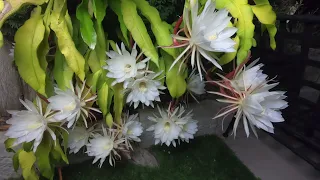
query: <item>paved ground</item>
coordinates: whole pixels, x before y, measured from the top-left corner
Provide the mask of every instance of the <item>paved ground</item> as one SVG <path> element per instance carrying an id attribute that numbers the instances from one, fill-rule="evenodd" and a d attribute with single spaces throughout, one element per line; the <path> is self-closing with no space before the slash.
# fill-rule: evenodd
<path id="1" fill-rule="evenodd" d="M 259 139 L 255 138 L 254 136 L 246 137 L 243 130 L 239 129 L 236 139 L 231 136 L 225 140 L 226 144 L 234 151 L 239 158 L 255 175 L 263 180 L 320 180 L 320 173 L 312 168 L 310 165 L 295 155 L 289 150 L 280 144 L 271 137 L 265 133 L 260 132 Z M 197 104 L 191 105 L 190 109 L 193 108 L 194 116 L 199 122 L 199 131 L 198 135 L 209 134 L 214 134 L 221 135 L 222 132 L 220 120 L 213 120 L 211 119 L 219 109 L 222 106 L 211 100 L 201 101 L 201 104 Z M 6 153 L 4 149 L 3 142 L 4 141 L 3 132 L 0 132 L 0 180 L 6 179 L 13 176 L 17 176 L 17 174 L 13 171 L 11 159 L 11 154 Z M 158 113 L 157 111 L 150 109 L 145 109 L 140 112 L 140 119 L 146 128 L 152 124 L 145 118 L 153 113 Z M 142 146 L 147 147 L 153 144 L 152 133 L 147 132 L 142 135 Z M 227 118 L 225 124 L 226 127 L 231 118 Z"/>

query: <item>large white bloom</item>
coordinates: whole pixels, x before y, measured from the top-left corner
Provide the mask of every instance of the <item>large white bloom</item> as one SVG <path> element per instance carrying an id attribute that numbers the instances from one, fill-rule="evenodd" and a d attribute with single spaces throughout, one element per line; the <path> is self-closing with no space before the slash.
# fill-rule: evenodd
<path id="1" fill-rule="evenodd" d="M 117 135 L 115 131 L 109 130 L 107 131 L 104 127 L 103 129 L 103 135 L 99 134 L 93 134 L 94 138 L 89 140 L 89 144 L 87 144 L 87 152 L 88 156 L 94 156 L 93 164 L 97 162 L 100 159 L 99 167 L 101 167 L 107 157 L 108 155 L 109 157 L 109 163 L 112 167 L 115 163 L 115 159 L 120 159 L 121 157 L 117 152 L 116 150 L 123 150 L 124 148 L 124 138 L 116 139 Z"/>
<path id="2" fill-rule="evenodd" d="M 68 148 L 70 148 L 70 149 L 69 153 L 76 153 L 83 147 L 87 144 L 90 136 L 90 130 L 92 129 L 87 129 L 84 127 L 79 127 L 77 126 L 70 130 L 69 129 L 68 144 Z"/>
<path id="3" fill-rule="evenodd" d="M 137 121 L 138 114 L 132 115 L 126 114 L 126 115 L 123 119 L 123 123 L 121 127 L 120 126 L 121 133 L 125 140 L 125 142 L 127 149 L 133 149 L 130 143 L 130 141 L 140 142 L 142 140 L 138 137 L 142 135 L 143 129 L 143 128 L 140 122 Z"/>
<path id="4" fill-rule="evenodd" d="M 117 44 L 116 46 L 118 52 L 113 51 L 107 52 L 107 55 L 111 58 L 106 61 L 107 65 L 103 67 L 104 69 L 108 70 L 107 77 L 116 79 L 115 80 L 112 84 L 113 86 L 114 84 L 124 82 L 124 86 L 126 89 L 127 81 L 128 79 L 136 77 L 139 73 L 144 73 L 138 71 L 141 70 L 145 68 L 146 67 L 146 63 L 151 58 L 147 58 L 137 63 L 138 58 L 139 60 L 140 54 L 137 58 L 137 55 L 136 44 L 133 46 L 131 54 L 126 50 L 125 46 L 122 42 L 121 45 L 121 51 Z"/>
<path id="5" fill-rule="evenodd" d="M 190 0 L 191 13 L 191 17 L 192 21 L 190 22 L 189 9 L 185 8 L 184 11 L 183 16 L 186 27 L 187 32 L 185 32 L 187 37 L 182 37 L 177 35 L 173 35 L 173 38 L 184 41 L 177 47 L 186 47 L 184 51 L 179 55 L 171 66 L 170 69 L 185 55 L 188 55 L 182 60 L 182 64 L 191 54 L 191 64 L 193 68 L 197 62 L 197 67 L 201 77 L 202 77 L 201 68 L 204 69 L 201 60 L 201 55 L 221 70 L 221 67 L 211 52 L 235 52 L 234 46 L 236 43 L 230 38 L 238 29 L 234 27 L 228 27 L 231 19 L 228 15 L 228 11 L 226 9 L 222 9 L 217 12 L 215 8 L 215 3 L 212 3 L 211 0 L 207 0 L 204 8 L 202 12 L 198 16 L 199 9 L 199 5 L 198 0 Z"/>
<path id="6" fill-rule="evenodd" d="M 91 110 L 102 113 L 97 109 L 89 106 L 88 105 L 89 102 L 93 102 L 95 101 L 97 96 L 96 95 L 90 96 L 92 97 L 89 96 L 91 89 L 90 89 L 85 92 L 84 93 L 85 85 L 85 81 L 82 85 L 81 90 L 78 84 L 76 84 L 75 90 L 71 82 L 71 89 L 68 89 L 64 91 L 58 88 L 55 88 L 55 91 L 56 95 L 49 98 L 48 101 L 50 102 L 49 106 L 55 111 L 59 111 L 55 116 L 56 119 L 60 120 L 64 120 L 68 121 L 67 127 L 69 128 L 73 126 L 80 117 L 81 116 L 83 120 L 86 127 L 87 127 L 87 122 L 86 120 L 89 116 L 90 113 L 93 117 L 93 114 L 89 111 Z"/>
<path id="7" fill-rule="evenodd" d="M 220 75 L 223 79 L 225 83 L 215 82 L 225 89 L 225 91 L 220 93 L 216 92 L 210 92 L 226 98 L 227 99 L 217 99 L 221 102 L 231 104 L 224 109 L 224 112 L 222 112 L 214 118 L 225 116 L 233 112 L 236 112 L 233 130 L 233 134 L 236 135 L 236 131 L 240 120 L 242 116 L 245 131 L 248 137 L 249 135 L 249 125 L 257 137 L 257 135 L 254 126 L 274 134 L 274 128 L 272 123 L 283 122 L 284 120 L 280 111 L 279 110 L 286 108 L 289 104 L 282 99 L 286 98 L 284 91 L 268 91 L 278 85 L 278 83 L 267 84 L 273 80 L 267 80 L 268 76 L 262 73 L 260 68 L 264 65 L 261 64 L 254 66 L 257 60 L 247 67 L 245 67 L 236 72 L 234 78 L 230 80 Z"/>
<path id="8" fill-rule="evenodd" d="M 148 119 L 156 123 L 148 128 L 147 131 L 154 131 L 155 144 L 164 143 L 169 147 L 171 143 L 175 148 L 176 144 L 175 140 L 179 140 L 179 138 L 187 142 L 191 139 L 193 138 L 193 136 L 197 130 L 197 126 L 195 128 L 193 122 L 197 122 L 192 120 L 192 116 L 191 112 L 190 112 L 185 115 L 182 115 L 185 113 L 185 109 L 182 107 L 176 107 L 172 113 L 169 106 L 169 108 L 167 111 L 163 110 L 161 110 L 158 106 L 158 110 L 160 114 L 160 117 L 154 116 L 156 117 L 148 117 Z"/>
<path id="9" fill-rule="evenodd" d="M 166 87 L 162 85 L 160 81 L 154 79 L 158 77 L 161 73 L 162 72 L 155 74 L 149 74 L 145 76 L 139 77 L 136 79 L 131 80 L 128 84 L 128 89 L 125 91 L 129 93 L 126 100 L 127 103 L 134 104 L 134 108 L 137 108 L 140 102 L 147 106 L 152 105 L 150 106 L 154 107 L 153 101 L 159 101 L 160 103 L 160 98 L 159 96 L 161 92 L 160 90 L 162 90 L 166 89 Z"/>
<path id="10" fill-rule="evenodd" d="M 52 118 L 54 114 L 48 106 L 46 110 L 43 114 L 42 104 L 40 99 L 37 96 L 36 99 L 37 105 L 35 106 L 31 101 L 27 100 L 24 101 L 20 99 L 20 101 L 24 106 L 28 110 L 14 111 L 7 111 L 13 116 L 6 122 L 11 125 L 8 130 L 5 134 L 8 138 L 14 138 L 16 139 L 12 146 L 15 146 L 25 142 L 30 142 L 34 140 L 33 147 L 33 151 L 36 152 L 38 146 L 41 142 L 45 131 L 49 132 L 49 133 L 54 141 L 56 140 L 56 136 L 49 126 L 48 126 L 50 122 L 56 122 L 56 120 Z"/>
<path id="11" fill-rule="evenodd" d="M 194 70 L 193 70 L 189 76 L 189 78 L 187 80 L 187 89 L 190 93 L 190 94 L 196 101 L 196 99 L 194 95 L 200 95 L 205 93 L 205 84 L 203 80 L 202 82 L 202 79 L 199 74 L 196 74 Z"/>

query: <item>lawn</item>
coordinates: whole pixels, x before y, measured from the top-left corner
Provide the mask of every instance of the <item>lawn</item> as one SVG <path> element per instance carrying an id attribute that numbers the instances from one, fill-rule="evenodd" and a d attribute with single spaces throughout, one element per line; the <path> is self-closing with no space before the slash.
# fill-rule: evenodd
<path id="1" fill-rule="evenodd" d="M 91 161 L 80 164 L 68 166 L 62 169 L 64 180 L 144 180 L 258 180 L 234 154 L 221 139 L 215 136 L 204 136 L 202 137 L 198 137 L 189 144 L 182 144 L 177 148 L 161 146 L 155 146 L 150 149 L 157 159 L 160 165 L 158 168 L 150 168 L 138 166 L 125 162 L 118 162 L 115 167 L 110 167 L 107 161 L 104 164 L 100 169 L 97 164 L 92 165 Z"/>

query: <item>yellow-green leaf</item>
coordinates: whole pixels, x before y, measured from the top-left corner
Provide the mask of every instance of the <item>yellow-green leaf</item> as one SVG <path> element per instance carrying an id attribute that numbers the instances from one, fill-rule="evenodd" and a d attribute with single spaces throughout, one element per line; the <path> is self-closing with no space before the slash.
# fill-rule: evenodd
<path id="1" fill-rule="evenodd" d="M 58 48 L 55 54 L 55 58 L 53 72 L 54 79 L 56 80 L 57 84 L 60 89 L 64 90 L 67 88 L 71 88 L 70 85 L 71 80 L 72 82 L 73 74 L 74 74 L 70 67 L 67 64 L 65 58 Z"/>
<path id="2" fill-rule="evenodd" d="M 25 180 L 38 180 L 39 178 L 34 170 L 33 166 L 36 160 L 36 157 L 33 152 L 27 152 L 23 150 L 19 153 L 18 157 L 20 166 L 22 170 L 22 175 Z"/>
<path id="3" fill-rule="evenodd" d="M 45 133 L 43 138 L 41 142 L 37 148 L 37 150 L 35 153 L 35 154 L 37 158 L 37 164 L 40 171 L 41 175 L 47 178 L 48 179 L 52 179 L 54 174 L 54 168 L 51 164 L 49 156 L 53 142 L 51 136 L 50 137 L 49 133 Z"/>
<path id="4" fill-rule="evenodd" d="M 248 53 L 252 46 L 252 39 L 254 35 L 254 29 L 255 27 L 253 23 L 252 24 L 253 18 L 253 13 L 251 7 L 248 3 L 248 0 L 216 0 L 216 7 L 219 9 L 225 8 L 230 12 L 233 17 L 237 19 L 237 20 L 234 25 L 238 28 L 237 35 L 239 36 L 240 40 L 240 44 L 239 49 L 237 55 L 237 64 L 241 64 L 245 59 L 247 57 Z"/>
<path id="5" fill-rule="evenodd" d="M 106 117 L 106 123 L 109 128 L 111 128 L 113 125 L 113 118 L 111 114 L 112 113 L 108 113 Z"/>
<path id="6" fill-rule="evenodd" d="M 7 152 L 15 152 L 12 148 L 12 146 L 16 139 L 12 138 L 9 138 L 4 141 L 5 147 Z"/>
<path id="7" fill-rule="evenodd" d="M 96 92 L 97 88 L 97 83 L 99 79 L 102 74 L 102 70 L 99 70 L 94 73 L 89 75 L 87 79 L 88 86 L 89 85 L 90 85 L 92 92 Z"/>
<path id="8" fill-rule="evenodd" d="M 115 121 L 117 124 L 121 124 L 121 116 L 124 104 L 124 102 L 123 85 L 122 83 L 118 83 L 112 87 L 114 92 L 114 116 Z"/>
<path id="9" fill-rule="evenodd" d="M 107 56 L 106 58 L 106 40 L 105 33 L 103 27 L 100 23 L 96 22 L 95 24 L 95 28 L 97 33 L 98 40 L 97 38 L 97 44 L 95 48 L 96 54 L 97 52 L 97 57 L 99 61 L 98 66 L 99 64 L 100 68 L 106 64 L 105 60 L 106 60 Z"/>
<path id="10" fill-rule="evenodd" d="M 64 18 L 60 17 L 60 13 L 62 12 L 64 6 L 65 0 L 55 0 L 54 11 L 52 12 L 51 19 L 51 28 L 55 33 L 58 39 L 58 46 L 61 52 L 65 57 L 68 65 L 77 75 L 82 81 L 84 80 L 85 76 L 85 70 L 84 72 L 85 65 L 85 61 L 83 57 L 76 48 L 71 36 L 69 32 L 68 31 L 68 27 L 66 22 Z M 64 14 L 63 17 L 65 16 Z"/>
<path id="11" fill-rule="evenodd" d="M 55 160 L 60 161 L 62 159 L 65 163 L 69 164 L 69 163 L 68 159 L 66 155 L 63 151 L 60 144 L 58 139 L 57 139 L 55 144 L 53 145 L 51 150 L 51 154 Z"/>
<path id="12" fill-rule="evenodd" d="M 81 4 L 78 5 L 76 12 L 76 16 L 77 18 L 80 22 L 80 29 L 82 38 L 87 45 L 92 49 L 94 49 L 96 45 L 97 40 L 97 36 L 95 30 L 93 26 L 93 21 L 92 23 L 91 17 L 88 11 L 88 6 L 89 0 L 82 0 Z"/>
<path id="13" fill-rule="evenodd" d="M 151 58 L 151 62 L 152 60 L 158 67 L 158 54 L 156 49 L 154 46 L 148 33 L 145 25 L 143 21 L 137 12 L 136 5 L 132 0 L 124 0 L 122 1 L 121 2 L 121 10 L 123 15 L 124 23 L 131 33 L 133 38 L 138 45 L 142 50 L 146 56 Z"/>
<path id="14" fill-rule="evenodd" d="M 151 28 L 156 38 L 157 44 L 160 46 L 169 46 L 173 44 L 173 41 L 168 26 L 161 20 L 160 15 L 158 11 L 155 7 L 149 5 L 149 3 L 145 0 L 133 0 L 136 4 L 138 8 L 141 11 L 142 15 L 146 17 L 151 24 Z M 174 48 L 163 48 L 163 50 L 167 52 L 169 54 L 174 57 L 176 57 L 176 49 Z"/>
<path id="15" fill-rule="evenodd" d="M 48 0 L 6 0 L 7 3 L 4 4 L 4 8 L 2 12 L 1 11 L 0 22 L 0 29 L 4 23 L 7 19 L 9 17 L 22 7 L 23 5 L 27 4 L 40 5 L 44 3 L 48 2 Z"/>
<path id="16" fill-rule="evenodd" d="M 118 19 L 120 26 L 121 31 L 125 41 L 124 43 L 127 45 L 129 45 L 128 32 L 128 30 L 124 22 L 123 17 L 121 10 L 121 1 L 119 0 L 111 0 L 113 1 L 109 1 L 110 8 L 115 12 L 118 17 Z"/>
<path id="17" fill-rule="evenodd" d="M 23 149 L 19 149 L 13 156 L 12 158 L 14 170 L 17 172 L 19 168 L 19 154 L 22 150 Z"/>
<path id="18" fill-rule="evenodd" d="M 179 64 L 177 64 L 169 71 L 167 68 L 166 73 L 166 84 L 171 96 L 174 98 L 177 98 L 181 96 L 185 93 L 187 85 L 185 80 L 183 70 L 179 71 Z M 173 62 L 173 58 L 171 56 L 167 55 L 164 58 L 166 68 L 171 66 Z"/>
<path id="19" fill-rule="evenodd" d="M 270 46 L 274 51 L 276 48 L 276 43 L 275 36 L 277 32 L 277 29 L 275 25 L 273 24 L 267 24 L 266 27 L 268 31 L 270 39 Z"/>
<path id="20" fill-rule="evenodd" d="M 103 20 L 106 14 L 106 10 L 107 6 L 108 5 L 106 0 L 92 0 L 93 8 L 93 12 L 98 23 L 99 23 L 100 25 Z"/>
<path id="21" fill-rule="evenodd" d="M 226 64 L 230 62 L 235 59 L 235 58 L 237 54 L 237 52 L 232 52 L 230 53 L 226 53 L 220 58 L 219 63 L 221 66 Z M 235 48 L 236 51 L 238 49 L 239 45 L 239 37 L 237 36 L 233 39 L 236 43 L 234 48 Z"/>
<path id="22" fill-rule="evenodd" d="M 27 20 L 24 25 L 19 28 L 15 35 L 15 51 L 14 56 L 15 62 L 18 68 L 19 73 L 23 80 L 31 86 L 35 90 L 41 94 L 47 97 L 45 88 L 46 84 L 46 73 L 42 68 L 40 64 L 38 55 L 37 50 L 44 38 L 45 30 L 45 25 L 44 27 L 42 16 L 40 15 L 41 11 L 41 7 L 36 7 L 30 19 Z"/>
<path id="23" fill-rule="evenodd" d="M 107 82 L 105 82 L 100 85 L 98 85 L 98 93 L 97 91 L 98 97 L 98 104 L 104 116 L 108 113 L 109 113 L 108 102 L 108 98 L 109 86 Z"/>

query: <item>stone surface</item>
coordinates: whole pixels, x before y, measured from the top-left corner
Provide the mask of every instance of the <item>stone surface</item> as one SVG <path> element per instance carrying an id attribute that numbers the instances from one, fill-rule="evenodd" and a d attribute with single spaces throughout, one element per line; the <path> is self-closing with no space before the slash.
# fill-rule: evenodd
<path id="1" fill-rule="evenodd" d="M 135 147 L 134 150 L 131 155 L 131 160 L 129 161 L 137 165 L 151 167 L 157 167 L 159 166 L 158 162 L 154 156 L 148 150 L 143 148 Z"/>

